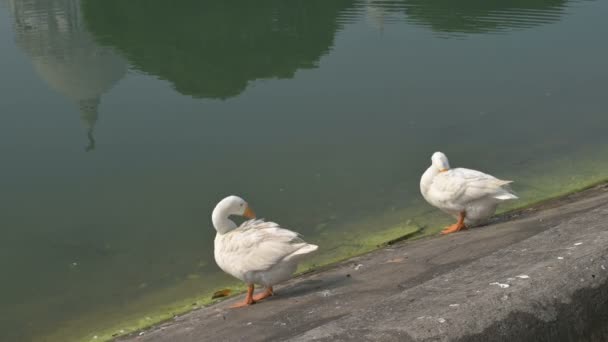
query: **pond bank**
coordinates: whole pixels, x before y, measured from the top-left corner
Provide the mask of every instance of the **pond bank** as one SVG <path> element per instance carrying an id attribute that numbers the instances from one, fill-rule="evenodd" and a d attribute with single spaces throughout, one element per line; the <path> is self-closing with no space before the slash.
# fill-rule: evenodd
<path id="1" fill-rule="evenodd" d="M 444 237 L 401 242 L 323 269 L 296 278 L 277 288 L 277 295 L 262 303 L 240 310 L 227 309 L 233 302 L 243 300 L 240 296 L 215 305 L 197 310 L 143 332 L 124 337 L 119 341 L 258 341 L 279 340 L 308 341 L 373 340 L 390 341 L 455 340 L 472 341 L 492 339 L 510 340 L 516 337 L 520 340 L 606 340 L 608 332 L 603 323 L 608 315 L 608 199 L 608 187 L 604 184 L 585 191 L 549 201 L 521 211 L 507 214 L 491 225 Z"/>

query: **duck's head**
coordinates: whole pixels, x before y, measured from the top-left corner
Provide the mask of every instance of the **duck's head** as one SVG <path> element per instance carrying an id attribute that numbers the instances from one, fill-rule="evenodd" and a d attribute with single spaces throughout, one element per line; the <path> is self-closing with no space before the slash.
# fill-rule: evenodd
<path id="1" fill-rule="evenodd" d="M 231 215 L 242 216 L 249 219 L 255 219 L 256 215 L 245 200 L 237 196 L 231 195 L 221 200 L 216 206 L 212 214 L 212 219 L 215 229 L 222 234 L 236 228 L 236 224 L 228 218 Z"/>
<path id="2" fill-rule="evenodd" d="M 436 152 L 431 156 L 432 166 L 434 167 L 440 172 L 444 172 L 450 169 L 450 167 L 449 162 L 447 157 L 444 153 L 440 152 Z"/>
<path id="3" fill-rule="evenodd" d="M 218 209 L 228 216 L 236 215 L 239 216 L 243 216 L 250 219 L 255 218 L 255 214 L 249 206 L 247 202 L 243 198 L 236 196 L 232 195 L 225 198 L 218 203 L 214 211 L 218 210 Z"/>

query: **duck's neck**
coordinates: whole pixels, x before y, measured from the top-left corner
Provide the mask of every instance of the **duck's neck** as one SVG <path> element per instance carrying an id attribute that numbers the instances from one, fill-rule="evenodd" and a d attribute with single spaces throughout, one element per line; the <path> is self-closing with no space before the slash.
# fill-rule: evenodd
<path id="1" fill-rule="evenodd" d="M 222 235 L 238 227 L 233 221 L 228 218 L 228 214 L 221 208 L 216 207 L 212 214 L 212 219 L 213 225 L 216 230 L 218 234 Z"/>
<path id="2" fill-rule="evenodd" d="M 423 196 L 426 195 L 427 192 L 432 182 L 432 179 L 440 172 L 437 168 L 432 165 L 424 172 L 424 173 L 421 178 L 420 185 L 420 189 Z"/>

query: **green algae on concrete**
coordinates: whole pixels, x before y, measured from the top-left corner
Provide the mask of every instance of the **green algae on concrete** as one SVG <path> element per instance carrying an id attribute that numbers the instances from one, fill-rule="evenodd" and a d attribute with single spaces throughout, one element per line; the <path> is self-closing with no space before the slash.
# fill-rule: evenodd
<path id="1" fill-rule="evenodd" d="M 108 321 L 115 321 L 109 328 L 86 334 L 85 336 L 74 337 L 82 341 L 107 341 L 171 319 L 177 316 L 201 307 L 207 306 L 241 294 L 246 290 L 246 284 L 236 281 L 222 288 L 229 288 L 233 294 L 227 297 L 211 299 L 214 291 L 203 294 L 199 296 L 191 297 L 160 307 L 156 310 L 148 312 L 144 315 L 135 314 L 125 318 L 105 316 L 98 319 Z M 421 231 L 420 227 L 409 225 L 397 225 L 371 236 L 358 236 L 342 237 L 343 245 L 338 245 L 329 252 L 324 254 L 320 257 L 313 257 L 299 266 L 297 274 L 313 271 L 319 267 L 342 261 L 354 256 L 377 249 L 382 244 L 406 236 L 410 236 Z M 59 335 L 56 339 L 50 335 L 50 340 L 60 340 Z M 80 322 L 74 322 L 73 326 L 79 326 Z"/>
<path id="2" fill-rule="evenodd" d="M 174 317 L 193 310 L 216 303 L 225 298 L 212 299 L 213 292 L 209 292 L 197 296 L 185 298 L 179 301 L 160 306 L 153 310 L 142 313 L 132 313 L 128 315 L 105 313 L 98 315 L 98 317 L 90 316 L 86 317 L 82 320 L 75 320 L 69 323 L 67 327 L 58 331 L 54 334 L 46 337 L 49 341 L 108 341 L 120 336 L 135 332 L 149 326 L 157 324 L 174 318 Z M 105 323 L 105 328 L 97 330 L 89 329 L 90 332 L 85 332 L 83 328 L 90 327 L 96 319 Z M 246 289 L 244 284 L 235 283 L 229 287 L 232 292 L 237 294 L 242 292 Z"/>
<path id="3" fill-rule="evenodd" d="M 407 236 L 423 237 L 438 233 L 446 224 L 451 223 L 452 218 L 418 199 L 400 208 L 392 208 L 372 217 L 359 217 L 355 220 L 340 223 L 340 230 L 332 226 L 332 220 L 310 241 L 321 245 L 321 251 L 300 265 L 298 272 L 306 272 L 374 250 L 386 243 Z M 581 149 L 567 157 L 540 162 L 531 162 L 526 167 L 509 173 L 510 178 L 515 180 L 513 187 L 521 198 L 500 207 L 499 213 L 521 209 L 548 199 L 565 195 L 608 180 L 608 160 L 602 158 L 608 151 L 608 147 L 599 149 Z M 59 341 L 69 336 L 69 340 L 90 341 L 104 341 L 145 328 L 197 308 L 215 303 L 225 298 L 211 300 L 212 293 L 219 288 L 231 288 L 234 297 L 246 290 L 244 285 L 235 280 L 218 284 L 214 291 L 204 291 L 201 295 L 193 296 L 165 305 L 158 305 L 155 310 L 133 311 L 128 315 L 102 313 L 96 317 L 88 317 L 71 324 L 54 337 L 48 336 L 50 341 Z M 141 306 L 146 307 L 144 297 L 141 301 Z M 179 291 L 179 289 L 168 289 L 167 291 Z M 200 279 L 194 278 L 189 281 L 196 281 Z"/>

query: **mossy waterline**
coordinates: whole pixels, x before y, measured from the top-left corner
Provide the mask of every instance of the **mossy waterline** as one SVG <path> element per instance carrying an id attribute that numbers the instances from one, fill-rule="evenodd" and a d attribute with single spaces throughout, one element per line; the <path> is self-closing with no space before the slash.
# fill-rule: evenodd
<path id="1" fill-rule="evenodd" d="M 453 220 L 421 201 L 417 181 L 435 149 L 447 153 L 453 165 L 481 169 L 502 178 L 513 179 L 521 198 L 500 210 L 553 197 L 605 174 L 604 156 L 599 152 L 607 142 L 608 116 L 602 115 L 608 103 L 603 93 L 608 49 L 603 43 L 606 4 L 593 1 L 571 7 L 572 2 L 542 0 L 529 8 L 535 11 L 534 22 L 542 25 L 519 25 L 524 21 L 531 23 L 520 3 L 505 4 L 503 15 L 492 19 L 496 30 L 443 29 L 406 9 L 425 9 L 405 2 L 398 9 L 392 3 L 300 1 L 301 7 L 276 0 L 259 3 L 181 2 L 177 7 L 159 2 L 139 7 L 138 4 L 104 0 L 9 0 L 0 4 L 0 23 L 8 38 L 0 42 L 7 63 L 1 65 L 0 87 L 9 101 L 0 101 L 0 135 L 8 143 L 3 144 L 0 341 L 75 341 L 96 337 L 99 340 L 207 303 L 212 292 L 226 286 L 242 286 L 221 272 L 213 262 L 213 232 L 208 216 L 218 199 L 235 193 L 247 199 L 262 216 L 301 232 L 307 240 L 322 246 L 319 253 L 302 266 L 302 271 L 374 249 L 383 241 L 422 229 L 416 236 L 426 236 Z M 76 104 L 95 103 L 95 151 L 83 152 L 82 106 Z M 453 17 L 454 8 L 438 3 L 430 13 L 457 19 L 470 13 L 482 20 L 498 9 L 472 3 Z M 366 28 L 365 16 L 385 28 Z M 463 33 L 459 37 L 437 37 L 440 32 Z M 547 13 L 551 21 L 536 20 Z"/>
<path id="2" fill-rule="evenodd" d="M 338 230 L 332 230 L 329 225 L 320 225 L 321 232 L 310 242 L 322 241 L 320 252 L 301 265 L 298 272 L 305 272 L 377 249 L 387 242 L 405 236 L 426 236 L 436 234 L 447 224 L 451 222 L 451 218 L 419 201 L 415 201 L 411 204 L 400 208 L 391 208 L 377 215 L 352 220 Z M 165 289 L 139 299 L 130 304 L 126 311 L 100 312 L 66 323 L 54 333 L 46 336 L 49 341 L 75 340 L 80 341 L 104 341 L 139 330 L 192 310 L 218 302 L 223 299 L 211 299 L 213 292 L 222 288 L 230 288 L 235 296 L 245 290 L 244 284 L 229 279 L 218 283 L 206 291 L 201 291 L 198 295 L 186 297 L 182 300 L 154 306 L 149 302 L 160 303 L 163 297 L 171 297 L 196 283 L 198 279 L 192 276 L 179 286 Z M 514 187 L 521 199 L 500 207 L 499 212 L 511 211 L 538 203 L 550 198 L 562 196 L 608 180 L 608 160 L 601 157 L 608 153 L 608 147 L 588 149 L 582 148 L 567 157 L 540 162 L 531 162 L 524 168 L 509 173 L 515 181 Z"/>

